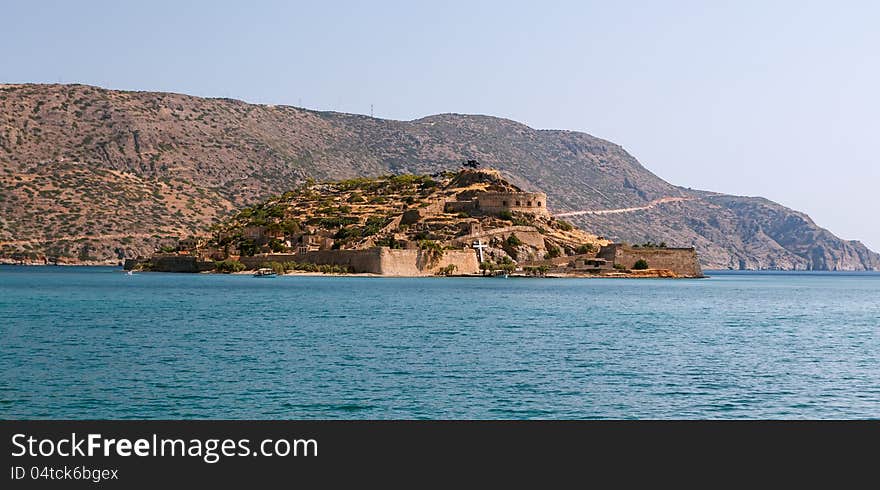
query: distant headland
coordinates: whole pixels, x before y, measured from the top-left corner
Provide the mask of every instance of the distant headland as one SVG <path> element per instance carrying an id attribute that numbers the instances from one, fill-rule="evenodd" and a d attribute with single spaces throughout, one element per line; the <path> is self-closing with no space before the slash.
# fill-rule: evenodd
<path id="1" fill-rule="evenodd" d="M 278 273 L 292 272 L 361 273 L 397 276 L 473 275 L 643 277 L 703 277 L 694 248 L 671 248 L 661 244 L 628 245 L 592 235 L 549 213 L 546 193 L 528 192 L 506 181 L 498 170 L 477 168 L 477 162 L 469 162 L 463 170 L 425 175 L 392 175 L 373 179 L 361 178 L 321 183 L 309 181 L 295 189 L 257 205 L 240 210 L 233 218 L 214 224 L 210 234 L 187 237 L 149 257 L 127 260 L 124 268 L 168 272 L 234 272 L 266 268 Z"/>

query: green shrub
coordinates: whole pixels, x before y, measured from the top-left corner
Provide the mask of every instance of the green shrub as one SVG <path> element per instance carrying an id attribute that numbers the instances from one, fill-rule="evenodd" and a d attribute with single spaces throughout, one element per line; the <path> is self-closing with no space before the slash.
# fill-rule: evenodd
<path id="1" fill-rule="evenodd" d="M 643 259 L 638 259 L 633 266 L 634 271 L 635 270 L 645 270 L 649 268 L 648 262 Z"/>
<path id="2" fill-rule="evenodd" d="M 356 227 L 351 227 L 349 228 L 340 228 L 334 236 L 334 239 L 339 240 L 347 240 L 351 238 L 358 238 L 361 236 L 362 230 Z"/>
<path id="3" fill-rule="evenodd" d="M 355 224 L 359 222 L 359 219 L 355 217 L 329 217 L 325 218 L 317 219 L 317 223 L 320 227 L 328 229 L 340 228 L 349 225 Z"/>
<path id="4" fill-rule="evenodd" d="M 367 219 L 364 227 L 362 231 L 362 236 L 369 236 L 374 235 L 380 231 L 391 222 L 392 218 L 385 217 L 381 216 L 372 216 Z"/>
<path id="5" fill-rule="evenodd" d="M 576 249 L 577 254 L 588 254 L 594 252 L 596 249 L 595 245 L 591 243 L 587 243 L 589 244 L 584 244 L 580 246 Z"/>
<path id="6" fill-rule="evenodd" d="M 499 217 L 504 220 L 511 221 L 515 220 L 514 219 L 513 214 L 509 211 L 508 210 L 504 210 L 499 213 Z"/>
<path id="7" fill-rule="evenodd" d="M 419 249 L 424 252 L 428 260 L 428 263 L 433 264 L 440 260 L 443 257 L 444 253 L 443 247 L 438 243 L 432 240 L 421 240 L 419 243 Z"/>
<path id="8" fill-rule="evenodd" d="M 527 266 L 522 269 L 527 275 L 534 276 L 543 276 L 549 271 L 549 267 L 545 265 L 540 266 Z"/>
<path id="9" fill-rule="evenodd" d="M 558 220 L 557 223 L 557 228 L 562 230 L 565 231 L 570 231 L 574 228 L 572 224 L 566 221 L 562 220 Z"/>
<path id="10" fill-rule="evenodd" d="M 393 249 L 403 249 L 402 244 L 395 239 L 392 235 L 388 235 L 379 239 L 375 241 L 375 245 L 381 247 L 387 247 Z"/>
<path id="11" fill-rule="evenodd" d="M 520 216 L 514 217 L 512 220 L 512 224 L 516 226 L 534 226 L 534 215 L 527 214 Z"/>
<path id="12" fill-rule="evenodd" d="M 285 250 L 285 247 L 283 243 L 278 239 L 273 238 L 269 242 L 269 246 L 272 252 L 281 252 Z"/>
<path id="13" fill-rule="evenodd" d="M 255 243 L 252 239 L 242 239 L 238 244 L 238 248 L 242 256 L 252 256 L 259 250 Z"/>
<path id="14" fill-rule="evenodd" d="M 437 275 L 443 275 L 448 276 L 453 275 L 457 267 L 455 264 L 450 264 L 438 270 Z"/>
<path id="15" fill-rule="evenodd" d="M 506 239 L 506 243 L 508 246 L 515 247 L 522 245 L 523 242 L 514 234 L 513 233 Z"/>
<path id="16" fill-rule="evenodd" d="M 309 272 L 317 272 L 318 269 L 316 264 L 312 263 L 301 263 L 303 264 L 298 264 L 297 269 L 298 270 Z"/>
<path id="17" fill-rule="evenodd" d="M 226 259 L 228 260 L 218 261 L 215 262 L 215 269 L 219 272 L 226 273 L 239 272 L 245 270 L 246 266 L 242 263 L 238 261 L 232 260 Z"/>
<path id="18" fill-rule="evenodd" d="M 558 246 L 552 245 L 546 249 L 549 251 L 544 255 L 545 260 L 556 258 L 561 256 L 561 250 Z"/>

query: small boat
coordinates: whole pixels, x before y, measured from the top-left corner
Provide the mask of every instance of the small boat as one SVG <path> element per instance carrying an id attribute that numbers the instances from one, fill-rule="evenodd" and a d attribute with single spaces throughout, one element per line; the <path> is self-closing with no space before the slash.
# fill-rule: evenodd
<path id="1" fill-rule="evenodd" d="M 127 275 L 131 276 L 135 274 L 132 272 L 134 271 L 130 270 L 128 272 L 127 270 Z"/>
<path id="2" fill-rule="evenodd" d="M 277 276 L 277 274 L 273 269 L 267 268 L 261 268 L 257 270 L 256 270 L 253 275 L 255 277 L 273 277 Z"/>

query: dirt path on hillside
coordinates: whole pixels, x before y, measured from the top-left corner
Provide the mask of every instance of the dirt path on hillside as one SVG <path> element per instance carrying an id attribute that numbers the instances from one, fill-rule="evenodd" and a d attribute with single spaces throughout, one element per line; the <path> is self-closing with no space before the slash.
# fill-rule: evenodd
<path id="1" fill-rule="evenodd" d="M 625 213 L 647 210 L 651 209 L 659 205 L 675 202 L 679 202 L 696 200 L 696 198 L 690 197 L 664 197 L 652 201 L 644 206 L 613 209 L 595 210 L 581 210 L 555 214 L 558 217 L 565 217 L 583 215 L 601 215 Z"/>

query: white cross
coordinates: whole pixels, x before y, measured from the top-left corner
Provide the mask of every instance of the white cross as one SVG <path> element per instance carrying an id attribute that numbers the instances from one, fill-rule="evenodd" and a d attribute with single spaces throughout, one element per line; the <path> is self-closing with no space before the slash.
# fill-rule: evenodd
<path id="1" fill-rule="evenodd" d="M 476 240 L 478 241 L 473 242 L 472 247 L 478 250 L 480 263 L 484 262 L 483 249 L 488 247 L 488 245 L 484 244 L 482 244 L 481 240 Z"/>

